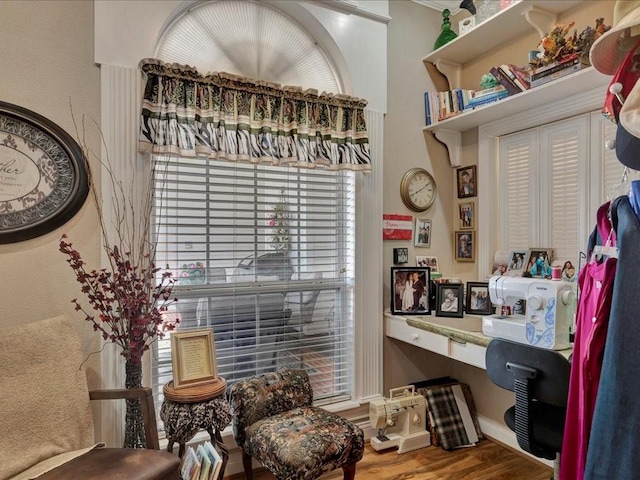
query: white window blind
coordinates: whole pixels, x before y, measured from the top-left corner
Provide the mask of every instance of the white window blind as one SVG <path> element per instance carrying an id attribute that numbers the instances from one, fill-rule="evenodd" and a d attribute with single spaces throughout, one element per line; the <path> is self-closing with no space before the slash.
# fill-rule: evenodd
<path id="1" fill-rule="evenodd" d="M 586 245 L 589 204 L 589 170 L 590 166 L 589 141 L 589 115 L 584 115 L 567 120 L 501 137 L 499 148 L 501 194 L 500 203 L 503 214 L 501 220 L 501 249 L 508 250 L 527 248 L 552 247 L 554 258 L 560 261 L 570 260 L 577 265 L 579 252 Z"/>
<path id="2" fill-rule="evenodd" d="M 354 173 L 254 165 L 196 158 L 154 158 L 163 171 L 156 184 L 155 229 L 157 233 L 156 264 L 171 270 L 178 280 L 174 291 L 179 300 L 167 321 L 180 317 L 178 332 L 210 327 L 214 333 L 218 374 L 230 382 L 286 366 L 306 369 L 309 373 L 317 402 L 328 403 L 351 399 L 352 376 L 355 186 Z M 153 356 L 152 374 L 156 401 L 162 401 L 162 385 L 172 379 L 170 341 L 168 336 L 159 342 Z"/>

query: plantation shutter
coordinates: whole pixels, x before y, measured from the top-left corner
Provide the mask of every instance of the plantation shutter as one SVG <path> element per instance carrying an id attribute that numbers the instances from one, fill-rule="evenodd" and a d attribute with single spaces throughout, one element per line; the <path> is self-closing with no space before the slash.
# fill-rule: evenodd
<path id="1" fill-rule="evenodd" d="M 171 270 L 177 280 L 174 292 L 179 300 L 167 320 L 179 318 L 178 331 L 213 329 L 218 373 L 230 383 L 282 367 L 305 368 L 309 373 L 317 403 L 331 403 L 350 399 L 353 371 L 353 315 L 355 188 L 354 173 L 245 164 L 199 158 L 157 157 L 153 158 L 161 172 L 156 187 L 158 201 L 154 213 L 157 236 L 157 265 Z M 162 386 L 171 379 L 171 357 L 169 336 L 158 343 L 154 358 L 153 379 L 156 400 L 161 401 Z"/>

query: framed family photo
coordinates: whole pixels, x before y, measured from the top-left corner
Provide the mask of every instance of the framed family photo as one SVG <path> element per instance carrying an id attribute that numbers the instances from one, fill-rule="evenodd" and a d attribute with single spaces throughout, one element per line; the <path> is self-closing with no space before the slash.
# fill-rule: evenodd
<path id="1" fill-rule="evenodd" d="M 510 252 L 508 261 L 507 266 L 507 270 L 506 275 L 511 276 L 522 276 L 525 266 L 525 262 L 527 261 L 528 251 L 526 250 L 516 250 Z"/>
<path id="2" fill-rule="evenodd" d="M 464 316 L 463 302 L 464 286 L 463 284 L 437 284 L 436 297 L 436 316 L 447 317 L 456 317 L 460 318 Z"/>
<path id="3" fill-rule="evenodd" d="M 489 294 L 488 282 L 467 282 L 466 287 L 466 312 L 470 314 L 483 315 L 490 315 L 492 312 L 492 305 Z"/>
<path id="4" fill-rule="evenodd" d="M 416 265 L 419 267 L 430 267 L 430 273 L 439 273 L 439 270 L 437 257 L 433 256 L 416 256 Z"/>
<path id="5" fill-rule="evenodd" d="M 431 219 L 424 219 L 416 218 L 415 222 L 414 239 L 414 246 L 423 247 L 430 247 L 431 229 Z"/>
<path id="6" fill-rule="evenodd" d="M 391 313 L 405 315 L 430 315 L 429 294 L 430 270 L 428 267 L 391 267 Z"/>
<path id="7" fill-rule="evenodd" d="M 456 171 L 457 175 L 457 188 L 458 198 L 465 198 L 477 196 L 476 171 L 476 165 L 458 168 Z"/>
<path id="8" fill-rule="evenodd" d="M 476 241 L 475 236 L 475 231 L 454 231 L 454 246 L 455 260 L 465 262 L 475 262 L 475 245 Z"/>
<path id="9" fill-rule="evenodd" d="M 459 203 L 459 224 L 458 228 L 462 230 L 465 229 L 475 229 L 475 221 L 474 202 Z"/>
<path id="10" fill-rule="evenodd" d="M 551 278 L 551 271 L 552 249 L 548 248 L 530 248 L 528 252 L 526 266 L 522 275 L 527 277 L 540 278 Z"/>

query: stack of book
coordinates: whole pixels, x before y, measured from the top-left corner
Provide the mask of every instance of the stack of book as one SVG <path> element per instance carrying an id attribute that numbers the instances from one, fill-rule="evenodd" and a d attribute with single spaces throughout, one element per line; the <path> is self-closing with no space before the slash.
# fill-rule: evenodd
<path id="1" fill-rule="evenodd" d="M 490 72 L 511 95 L 518 94 L 531 88 L 530 81 L 530 75 L 526 70 L 515 66 L 511 64 L 504 64 L 499 66 L 490 68 Z"/>
<path id="2" fill-rule="evenodd" d="M 576 52 L 575 54 L 569 55 L 556 62 L 534 69 L 530 73 L 530 83 L 532 88 L 542 85 L 578 71 L 583 67 L 579 56 Z"/>
<path id="3" fill-rule="evenodd" d="M 502 99 L 508 96 L 509 92 L 502 86 L 498 86 L 482 90 L 472 90 L 457 88 L 451 91 L 439 92 L 425 92 L 424 96 L 425 106 L 425 119 L 426 125 L 431 125 L 452 117 L 457 115 L 467 110 L 474 109 Z"/>
<path id="4" fill-rule="evenodd" d="M 185 453 L 181 470 L 181 476 L 183 480 L 217 480 L 223 461 L 220 455 L 210 442 L 206 441 L 204 444 L 200 444 L 195 450 L 190 446 Z"/>

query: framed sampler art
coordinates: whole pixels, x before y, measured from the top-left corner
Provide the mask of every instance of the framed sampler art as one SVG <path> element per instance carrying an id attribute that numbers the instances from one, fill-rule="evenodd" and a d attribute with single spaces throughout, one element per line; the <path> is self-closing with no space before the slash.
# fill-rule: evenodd
<path id="1" fill-rule="evenodd" d="M 204 384 L 217 380 L 217 366 L 215 358 L 215 347 L 212 329 L 204 329 L 192 331 L 171 333 L 171 341 L 173 376 L 173 388 L 178 389 Z"/>
<path id="2" fill-rule="evenodd" d="M 74 216 L 83 204 L 88 194 L 88 168 L 81 148 L 70 135 L 51 121 L 36 113 L 21 107 L 0 101 L 0 243 L 11 243 L 25 240 L 45 234 L 61 226 Z"/>

